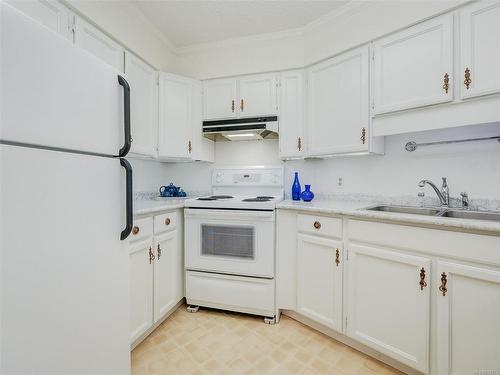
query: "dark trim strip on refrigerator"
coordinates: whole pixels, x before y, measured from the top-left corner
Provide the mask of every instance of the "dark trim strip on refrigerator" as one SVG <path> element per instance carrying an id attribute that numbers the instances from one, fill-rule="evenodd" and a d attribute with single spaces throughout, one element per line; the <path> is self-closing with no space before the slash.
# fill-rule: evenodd
<path id="1" fill-rule="evenodd" d="M 120 162 L 121 166 L 125 168 L 126 174 L 126 224 L 125 229 L 121 232 L 120 239 L 125 240 L 130 234 L 132 230 L 133 222 L 133 197 L 132 174 L 132 168 L 130 164 L 126 159 L 120 158 Z"/>
<path id="2" fill-rule="evenodd" d="M 132 139 L 131 136 L 130 111 L 130 86 L 126 80 L 126 79 L 119 75 L 118 76 L 118 80 L 119 84 L 123 87 L 124 91 L 124 143 L 123 147 L 119 151 L 118 157 L 125 157 L 128 153 L 130 151 Z"/>

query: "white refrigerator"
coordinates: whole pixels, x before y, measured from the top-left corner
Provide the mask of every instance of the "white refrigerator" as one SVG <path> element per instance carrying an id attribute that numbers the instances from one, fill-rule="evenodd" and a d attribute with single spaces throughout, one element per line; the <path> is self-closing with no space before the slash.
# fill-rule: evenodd
<path id="1" fill-rule="evenodd" d="M 0 4 L 0 117 L 0 292 L 0 346 L 0 375 L 125 375 L 130 373 L 129 320 L 129 269 L 126 239 L 132 226 L 132 170 L 124 157 L 130 147 L 130 88 L 125 78 L 116 70 L 5 4 Z"/>

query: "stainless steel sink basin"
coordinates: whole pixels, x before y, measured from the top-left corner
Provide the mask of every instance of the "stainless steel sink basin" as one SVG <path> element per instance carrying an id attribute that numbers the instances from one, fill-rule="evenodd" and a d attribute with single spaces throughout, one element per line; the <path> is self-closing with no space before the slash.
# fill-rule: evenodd
<path id="1" fill-rule="evenodd" d="M 407 214 L 426 215 L 424 216 L 444 217 L 453 218 L 478 220 L 495 221 L 500 222 L 500 212 L 476 211 L 462 210 L 458 209 L 425 207 L 400 206 L 394 205 L 378 205 L 380 206 L 369 207 L 365 210 L 374 211 Z"/>
<path id="2" fill-rule="evenodd" d="M 478 220 L 496 221 L 500 221 L 500 212 L 488 212 L 478 211 L 456 210 L 451 209 L 443 212 L 437 216 L 443 217 Z"/>
<path id="3" fill-rule="evenodd" d="M 407 206 L 385 205 L 380 205 L 373 207 L 367 208 L 367 210 L 374 211 L 389 212 L 394 213 L 413 214 L 431 216 L 435 216 L 442 211 L 436 208 L 432 208 L 414 207 Z"/>

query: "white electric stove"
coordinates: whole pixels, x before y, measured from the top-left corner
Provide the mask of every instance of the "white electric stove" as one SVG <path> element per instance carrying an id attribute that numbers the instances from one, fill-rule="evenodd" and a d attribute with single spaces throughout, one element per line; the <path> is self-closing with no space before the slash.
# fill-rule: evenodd
<path id="1" fill-rule="evenodd" d="M 274 323 L 276 314 L 275 303 L 274 263 L 275 253 L 275 212 L 276 204 L 283 199 L 283 167 L 249 167 L 247 168 L 219 168 L 214 170 L 212 178 L 212 195 L 185 200 L 185 243 L 186 297 L 190 311 L 197 311 L 199 306 L 204 306 L 265 316 L 266 323 Z"/>

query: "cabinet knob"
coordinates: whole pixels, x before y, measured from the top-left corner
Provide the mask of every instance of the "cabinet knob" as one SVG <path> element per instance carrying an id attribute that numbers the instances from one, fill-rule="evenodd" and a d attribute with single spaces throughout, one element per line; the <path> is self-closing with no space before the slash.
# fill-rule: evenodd
<path id="1" fill-rule="evenodd" d="M 464 72 L 464 85 L 465 85 L 467 90 L 469 90 L 470 86 L 472 82 L 471 77 L 471 73 L 469 68 L 466 68 Z"/>
<path id="2" fill-rule="evenodd" d="M 162 252 L 162 251 L 159 243 L 158 242 L 157 251 L 157 259 L 159 262 Z M 154 256 L 153 254 L 153 258 L 154 260 Z"/>
<path id="3" fill-rule="evenodd" d="M 443 81 L 443 86 L 442 86 L 446 93 L 448 93 L 449 89 L 449 75 L 447 72 L 444 76 Z"/>
<path id="4" fill-rule="evenodd" d="M 155 260 L 155 256 L 153 252 L 151 246 L 149 249 L 149 264 L 150 264 Z"/>
<path id="5" fill-rule="evenodd" d="M 302 144 L 301 137 L 298 137 L 297 147 L 300 152 L 302 148 Z"/>
<path id="6" fill-rule="evenodd" d="M 321 227 L 321 223 L 319 221 L 315 221 L 313 225 L 315 229 L 318 229 L 318 231 Z"/>
<path id="7" fill-rule="evenodd" d="M 335 262 L 337 267 L 339 266 L 340 262 L 340 252 L 338 248 L 336 249 Z"/>
<path id="8" fill-rule="evenodd" d="M 361 130 L 361 135 L 360 139 L 363 145 L 364 144 L 366 143 L 366 129 L 364 126 Z"/>
<path id="9" fill-rule="evenodd" d="M 191 153 L 192 151 L 192 144 L 190 140 L 188 143 L 188 152 Z"/>
<path id="10" fill-rule="evenodd" d="M 170 218 L 166 218 L 165 220 L 165 224 L 166 226 L 170 225 L 171 221 L 171 219 Z"/>
<path id="11" fill-rule="evenodd" d="M 233 98 L 232 102 L 231 107 L 232 112 L 234 113 L 235 109 L 235 101 Z"/>
<path id="12" fill-rule="evenodd" d="M 244 99 L 241 99 L 240 106 L 241 111 L 243 112 L 244 110 Z"/>
<path id="13" fill-rule="evenodd" d="M 134 226 L 132 230 L 133 235 L 137 235 L 140 231 L 140 228 L 138 226 Z"/>

